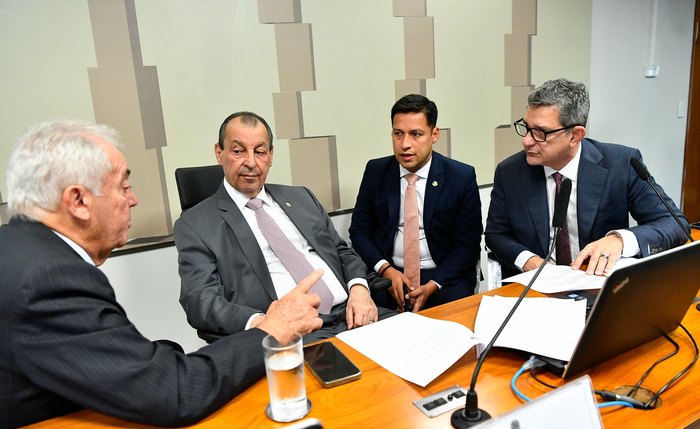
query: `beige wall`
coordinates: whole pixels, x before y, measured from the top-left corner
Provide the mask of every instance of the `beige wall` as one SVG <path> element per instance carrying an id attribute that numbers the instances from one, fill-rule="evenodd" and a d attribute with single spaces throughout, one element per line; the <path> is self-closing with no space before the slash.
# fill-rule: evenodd
<path id="1" fill-rule="evenodd" d="M 161 149 L 171 217 L 176 220 L 180 212 L 173 171 L 178 167 L 214 163 L 213 146 L 221 120 L 231 112 L 243 109 L 256 111 L 274 123 L 273 94 L 280 91 L 274 25 L 259 23 L 257 0 L 134 0 L 143 66 L 156 66 L 167 142 Z M 304 131 L 307 136 L 335 135 L 341 208 L 353 207 L 364 164 L 370 159 L 391 153 L 389 111 L 395 99 L 395 81 L 405 79 L 403 18 L 393 17 L 393 0 L 301 0 L 301 22 L 311 24 L 316 90 L 301 92 Z M 2 178 L 12 142 L 22 129 L 41 119 L 65 117 L 95 119 L 87 69 L 97 66 L 87 0 L 3 0 L 0 4 L 0 118 L 0 174 Z M 426 15 L 434 19 L 435 78 L 426 80 L 426 95 L 439 105 L 439 126 L 451 129 L 452 157 L 476 166 L 479 184 L 491 182 L 494 165 L 494 128 L 512 122 L 510 88 L 504 85 L 504 36 L 512 31 L 512 0 L 427 0 Z M 591 0 L 538 0 L 537 5 L 537 34 L 532 39 L 531 83 L 536 85 L 550 78 L 562 76 L 589 83 Z M 276 140 L 273 166 L 268 181 L 292 183 L 288 140 Z M 0 194 L 7 196 L 3 178 Z M 155 173 L 134 171 L 134 175 Z"/>

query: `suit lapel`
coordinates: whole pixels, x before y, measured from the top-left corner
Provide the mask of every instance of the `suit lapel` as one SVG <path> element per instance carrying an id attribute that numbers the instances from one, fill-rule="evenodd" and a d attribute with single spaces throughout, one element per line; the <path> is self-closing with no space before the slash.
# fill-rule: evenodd
<path id="1" fill-rule="evenodd" d="M 285 189 L 290 189 L 284 187 L 273 185 L 265 185 L 268 194 L 283 210 L 300 233 L 319 257 L 329 266 L 340 283 L 344 284 L 342 269 L 341 267 L 324 257 L 323 249 L 328 249 L 330 243 L 319 243 L 312 228 L 320 219 L 313 213 L 309 216 L 309 211 L 302 206 L 302 200 L 292 201 Z M 313 203 L 311 196 L 307 193 L 309 201 Z"/>
<path id="2" fill-rule="evenodd" d="M 279 205 L 312 248 L 318 249 L 318 244 L 314 235 L 311 229 L 312 221 L 305 219 L 303 212 L 299 210 L 295 203 L 292 202 L 284 192 L 284 190 L 273 185 L 266 185 L 266 191 L 275 202 Z"/>
<path id="3" fill-rule="evenodd" d="M 392 241 L 391 245 L 393 248 L 393 234 L 396 230 L 399 220 L 401 197 L 401 178 L 399 175 L 399 165 L 395 158 L 392 157 L 392 161 L 387 172 L 387 176 L 384 181 L 383 184 L 384 195 L 386 195 L 389 215 L 388 224 L 392 233 L 391 237 Z"/>
<path id="4" fill-rule="evenodd" d="M 444 174 L 444 163 L 440 155 L 433 151 L 432 157 L 432 161 L 426 184 L 423 208 L 423 225 L 424 231 L 429 231 L 430 229 L 434 211 L 439 196 L 446 185 L 445 182 L 446 178 Z"/>
<path id="5" fill-rule="evenodd" d="M 222 183 L 217 192 L 217 203 L 222 217 L 235 237 L 239 244 L 241 251 L 251 266 L 262 286 L 272 300 L 278 299 L 267 265 L 259 245 L 244 216 L 228 194 Z"/>
<path id="6" fill-rule="evenodd" d="M 520 194 L 526 199 L 527 211 L 530 217 L 530 220 L 535 229 L 539 242 L 541 251 L 546 253 L 548 251 L 550 234 L 549 213 L 547 199 L 546 180 L 542 167 L 534 167 L 527 166 L 524 172 L 516 182 L 520 184 Z M 517 210 L 517 208 L 509 208 L 513 210 Z"/>
<path id="7" fill-rule="evenodd" d="M 605 182 L 607 181 L 608 169 L 599 165 L 603 158 L 602 154 L 589 142 L 585 139 L 581 141 L 582 147 L 581 159 L 579 165 L 577 183 L 577 211 L 578 225 L 579 245 L 581 249 L 592 240 L 590 236 L 598 209 L 603 195 Z"/>

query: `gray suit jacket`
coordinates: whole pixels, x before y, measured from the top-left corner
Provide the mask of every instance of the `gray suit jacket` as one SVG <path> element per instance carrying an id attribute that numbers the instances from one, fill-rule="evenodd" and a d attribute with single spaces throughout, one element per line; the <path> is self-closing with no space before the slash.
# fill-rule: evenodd
<path id="1" fill-rule="evenodd" d="M 14 220 L 0 229 L 0 428 L 10 428 L 43 420 L 86 407 L 117 417 L 158 426 L 170 426 L 191 424 L 211 413 L 265 374 L 261 342 L 266 333 L 256 328 L 227 338 L 187 355 L 161 344 L 153 343 L 142 336 L 125 315 L 106 276 L 97 268 L 87 263 L 69 246 L 49 229 L 40 223 Z"/>
<path id="2" fill-rule="evenodd" d="M 642 158 L 639 150 L 619 145 L 603 143 L 590 139 L 582 139 L 582 149 L 578 172 L 577 197 L 577 209 L 579 244 L 581 249 L 591 242 L 601 238 L 613 229 L 628 229 L 634 233 L 639 243 L 642 257 L 683 244 L 687 238 L 647 182 L 641 180 L 630 164 L 631 157 Z M 546 191 L 546 179 L 541 166 L 531 166 L 526 163 L 524 152 L 520 151 L 500 163 L 496 169 L 485 233 L 486 244 L 506 269 L 515 270 L 514 261 L 522 251 L 529 250 L 543 258 L 547 253 L 549 238 L 549 216 Z M 664 194 L 666 200 L 688 229 L 687 220 L 669 197 Z M 638 226 L 629 228 L 629 214 L 637 221 Z"/>
<path id="3" fill-rule="evenodd" d="M 262 252 L 243 215 L 228 194 L 222 184 L 215 194 L 184 213 L 174 225 L 174 236 L 179 256 L 179 271 L 181 279 L 181 302 L 190 324 L 201 332 L 222 335 L 243 331 L 246 323 L 253 314 L 266 311 L 271 303 L 278 298 Z M 338 234 L 326 212 L 311 191 L 304 187 L 265 184 L 266 192 L 278 203 L 311 246 L 330 267 L 343 286 L 351 279 L 366 276 L 366 268 L 361 259 Z"/>

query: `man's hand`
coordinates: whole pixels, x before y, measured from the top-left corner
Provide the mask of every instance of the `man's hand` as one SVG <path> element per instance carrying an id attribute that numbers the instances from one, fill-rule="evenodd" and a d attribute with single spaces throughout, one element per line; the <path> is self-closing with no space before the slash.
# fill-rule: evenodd
<path id="1" fill-rule="evenodd" d="M 346 306 L 346 322 L 349 329 L 366 325 L 374 322 L 378 320 L 378 310 L 370 295 L 369 290 L 363 284 L 357 284 L 350 287 L 348 302 Z"/>
<path id="2" fill-rule="evenodd" d="M 544 260 L 544 259 L 536 255 L 528 259 L 524 265 L 523 266 L 523 271 L 529 271 L 537 268 L 541 265 Z"/>
<path id="3" fill-rule="evenodd" d="M 319 295 L 312 293 L 308 293 L 310 289 L 322 276 L 324 270 L 318 269 L 304 279 L 293 289 L 281 299 L 273 302 L 270 306 L 265 316 L 256 318 L 253 325 L 273 336 L 280 342 L 287 342 L 297 333 L 304 335 L 320 328 L 323 322 L 318 316 L 317 308 L 321 305 Z M 255 323 L 261 319 L 260 323 Z"/>
<path id="4" fill-rule="evenodd" d="M 421 310 L 430 296 L 438 290 L 437 284 L 432 281 L 428 281 L 427 283 L 422 285 L 418 288 L 408 293 L 407 295 L 411 302 L 412 306 L 412 311 L 417 312 Z"/>
<path id="5" fill-rule="evenodd" d="M 597 275 L 608 274 L 612 269 L 622 253 L 623 247 L 623 242 L 621 237 L 615 234 L 611 234 L 589 244 L 583 248 L 572 264 L 572 268 L 579 269 L 582 264 L 587 258 L 589 259 L 586 274 L 590 275 L 594 274 Z"/>
<path id="6" fill-rule="evenodd" d="M 389 292 L 393 298 L 397 303 L 397 311 L 402 312 L 404 311 L 404 284 L 408 287 L 410 292 L 413 290 L 407 277 L 400 271 L 393 267 L 389 267 L 383 272 L 382 277 L 387 278 L 391 280 L 391 287 L 389 288 Z"/>

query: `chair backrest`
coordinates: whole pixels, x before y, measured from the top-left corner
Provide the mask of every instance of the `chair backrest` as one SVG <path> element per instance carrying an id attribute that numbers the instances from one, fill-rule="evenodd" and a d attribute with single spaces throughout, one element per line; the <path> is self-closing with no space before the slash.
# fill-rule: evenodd
<path id="1" fill-rule="evenodd" d="M 219 165 L 209 165 L 211 166 L 191 167 L 176 168 L 175 175 L 178 193 L 180 201 L 180 205 L 183 212 L 197 204 L 215 193 L 222 182 L 224 175 L 223 168 Z"/>
<path id="2" fill-rule="evenodd" d="M 0 202 L 0 225 L 5 224 L 9 222 L 9 216 L 6 202 Z"/>

